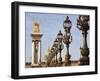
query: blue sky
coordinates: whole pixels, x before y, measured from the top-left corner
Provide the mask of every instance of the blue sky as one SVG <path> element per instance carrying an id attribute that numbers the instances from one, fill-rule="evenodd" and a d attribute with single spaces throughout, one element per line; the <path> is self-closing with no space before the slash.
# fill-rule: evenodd
<path id="1" fill-rule="evenodd" d="M 32 39 L 30 35 L 33 31 L 33 23 L 36 21 L 38 21 L 40 26 L 40 30 L 43 35 L 41 39 L 42 41 L 42 47 L 41 45 L 42 49 L 42 60 L 44 60 L 44 56 L 47 50 L 47 48 L 52 46 L 55 39 L 59 31 L 60 29 L 64 35 L 63 23 L 66 17 L 66 16 L 70 16 L 69 17 L 72 22 L 72 27 L 71 32 L 73 39 L 71 45 L 70 43 L 70 47 L 69 51 L 71 55 L 71 60 L 76 60 L 80 58 L 80 47 L 82 44 L 82 34 L 80 30 L 79 32 L 79 28 L 78 30 L 76 26 L 77 20 L 76 22 L 78 15 L 79 14 L 59 14 L 43 13 L 37 13 L 29 12 L 25 12 L 25 21 L 26 25 L 25 29 L 26 27 L 25 34 L 25 56 L 26 60 L 24 61 L 29 62 L 31 61 L 32 51 Z M 64 56 L 66 53 L 66 48 L 65 46 L 62 52 L 62 56 L 64 61 Z M 89 30 L 88 32 L 87 40 L 88 46 L 89 48 Z"/>

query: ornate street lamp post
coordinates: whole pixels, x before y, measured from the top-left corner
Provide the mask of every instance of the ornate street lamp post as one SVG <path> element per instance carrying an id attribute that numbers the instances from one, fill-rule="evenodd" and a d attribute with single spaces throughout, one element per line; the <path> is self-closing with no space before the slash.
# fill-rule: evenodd
<path id="1" fill-rule="evenodd" d="M 65 32 L 64 36 L 63 37 L 63 41 L 66 46 L 67 50 L 67 53 L 65 55 L 65 66 L 70 66 L 71 64 L 70 58 L 71 56 L 69 53 L 69 45 L 72 41 L 72 38 L 70 30 L 72 26 L 72 22 L 70 20 L 68 16 L 67 16 L 65 21 L 64 21 L 63 25 Z"/>
<path id="2" fill-rule="evenodd" d="M 77 20 L 77 28 L 82 31 L 82 37 L 83 35 L 82 43 L 83 43 L 81 48 L 80 46 L 81 57 L 79 61 L 79 64 L 82 65 L 89 65 L 89 49 L 87 45 L 87 32 L 89 29 L 89 16 L 87 15 L 79 15 L 79 18 Z"/>
<path id="3" fill-rule="evenodd" d="M 58 40 L 57 38 L 54 42 L 54 45 L 53 45 L 55 53 L 55 58 L 56 56 L 55 60 L 56 66 L 58 63 L 57 57 L 58 49 Z"/>
<path id="4" fill-rule="evenodd" d="M 57 49 L 54 44 L 51 48 L 51 49 L 49 53 L 47 61 L 46 66 L 53 66 L 52 61 L 52 60 L 55 55 Z"/>
<path id="5" fill-rule="evenodd" d="M 62 43 L 63 35 L 61 32 L 61 29 L 57 35 L 58 43 L 58 48 L 60 53 L 58 54 L 60 54 L 59 57 L 59 64 L 62 64 L 62 60 L 61 53 L 63 49 L 64 48 Z"/>

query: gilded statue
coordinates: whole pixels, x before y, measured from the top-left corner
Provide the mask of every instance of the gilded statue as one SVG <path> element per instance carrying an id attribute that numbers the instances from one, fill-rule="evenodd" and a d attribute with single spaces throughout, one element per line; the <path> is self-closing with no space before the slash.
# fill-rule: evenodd
<path id="1" fill-rule="evenodd" d="M 36 21 L 34 24 L 34 31 L 35 33 L 39 33 L 40 31 L 39 25 Z"/>

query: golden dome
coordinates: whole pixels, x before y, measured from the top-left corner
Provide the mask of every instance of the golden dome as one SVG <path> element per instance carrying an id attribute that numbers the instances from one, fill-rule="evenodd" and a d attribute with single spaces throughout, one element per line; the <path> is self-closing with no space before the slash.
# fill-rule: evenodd
<path id="1" fill-rule="evenodd" d="M 34 24 L 33 30 L 34 28 L 34 33 L 39 33 L 40 31 L 39 24 L 40 23 L 36 22 Z"/>

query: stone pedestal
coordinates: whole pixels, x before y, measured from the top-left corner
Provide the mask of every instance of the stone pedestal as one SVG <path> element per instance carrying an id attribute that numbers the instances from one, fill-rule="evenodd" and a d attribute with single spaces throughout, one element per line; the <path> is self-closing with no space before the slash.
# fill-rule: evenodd
<path id="1" fill-rule="evenodd" d="M 89 49 L 87 45 L 87 32 L 86 31 L 82 31 L 83 39 L 83 44 L 81 49 L 80 47 L 80 51 L 81 55 L 79 65 L 89 65 Z"/>
<path id="2" fill-rule="evenodd" d="M 65 57 L 65 64 L 63 65 L 67 66 L 71 66 L 70 56 L 71 57 L 70 55 L 66 54 Z"/>
<path id="3" fill-rule="evenodd" d="M 89 65 L 89 55 L 88 57 L 89 53 L 89 48 L 84 48 L 86 49 L 80 48 L 81 55 L 79 65 Z"/>
<path id="4" fill-rule="evenodd" d="M 39 23 L 37 22 L 35 22 L 33 26 L 33 33 L 31 34 L 32 40 L 32 57 L 31 66 L 34 67 L 32 66 L 36 67 L 41 65 L 41 41 L 42 33 L 41 35 L 40 30 Z"/>
<path id="5" fill-rule="evenodd" d="M 41 62 L 41 40 L 40 40 L 42 36 L 42 34 L 38 33 L 33 33 L 32 35 L 31 33 L 32 39 L 32 59 L 31 66 L 40 66 Z"/>
<path id="6" fill-rule="evenodd" d="M 88 31 L 90 27 L 89 28 L 90 23 L 89 25 L 90 20 L 90 16 L 88 15 L 79 15 L 79 16 L 77 20 L 77 27 L 81 32 L 82 30 L 82 47 L 80 49 L 81 56 L 79 60 L 79 65 L 89 65 L 89 49 L 87 45 L 87 31 Z"/>

